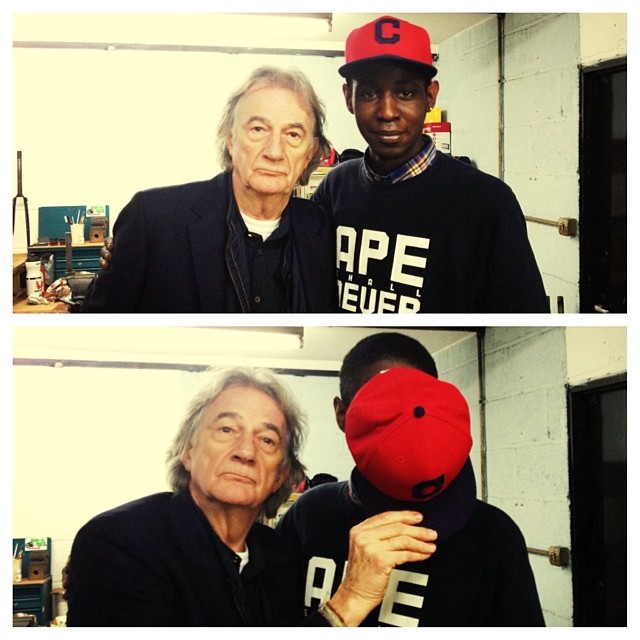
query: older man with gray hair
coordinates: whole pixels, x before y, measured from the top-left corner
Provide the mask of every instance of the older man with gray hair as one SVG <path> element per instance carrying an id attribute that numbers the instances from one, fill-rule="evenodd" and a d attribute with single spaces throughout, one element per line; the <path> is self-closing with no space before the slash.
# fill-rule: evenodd
<path id="1" fill-rule="evenodd" d="M 325 109 L 306 76 L 299 71 L 266 66 L 255 70 L 240 89 L 229 97 L 218 130 L 220 161 L 225 170 L 211 180 L 141 191 L 120 212 L 114 226 L 113 251 L 109 268 L 102 270 L 88 292 L 81 307 L 83 312 L 219 313 L 223 312 L 244 313 L 316 313 L 337 311 L 334 228 L 332 218 L 318 206 L 303 198 L 291 198 L 295 185 L 307 183 L 310 175 L 331 147 L 324 133 Z"/>

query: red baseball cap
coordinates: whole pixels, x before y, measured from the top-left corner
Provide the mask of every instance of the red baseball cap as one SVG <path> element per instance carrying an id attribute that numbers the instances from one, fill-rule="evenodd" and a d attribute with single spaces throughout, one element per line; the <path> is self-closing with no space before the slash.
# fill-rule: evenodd
<path id="1" fill-rule="evenodd" d="M 469 456 L 472 444 L 469 409 L 466 400 L 455 386 L 416 369 L 406 368 L 393 368 L 376 375 L 361 387 L 348 408 L 345 421 L 346 440 L 356 464 L 352 479 L 353 488 L 368 515 L 389 509 L 410 508 L 421 511 L 424 516 L 424 525 L 437 530 L 440 539 L 450 536 L 464 526 L 473 512 L 476 502 L 476 484 Z"/>
<path id="2" fill-rule="evenodd" d="M 352 31 L 347 38 L 345 50 L 345 64 L 339 68 L 339 72 L 343 77 L 347 77 L 360 66 L 364 63 L 379 60 L 387 59 L 405 61 L 423 68 L 432 77 L 436 75 L 437 70 L 433 65 L 430 37 L 425 29 L 409 22 L 390 16 L 383 16 Z"/>

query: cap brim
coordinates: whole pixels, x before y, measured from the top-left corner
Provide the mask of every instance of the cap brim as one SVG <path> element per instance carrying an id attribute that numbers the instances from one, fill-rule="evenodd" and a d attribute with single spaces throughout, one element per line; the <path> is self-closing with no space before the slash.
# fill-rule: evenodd
<path id="1" fill-rule="evenodd" d="M 399 62 L 415 68 L 423 72 L 430 77 L 434 77 L 437 73 L 437 68 L 431 65 L 418 62 L 397 56 L 391 55 L 381 55 L 355 61 L 345 64 L 338 69 L 339 74 L 343 77 L 347 78 L 358 72 L 363 71 L 367 68 L 378 62 L 391 61 Z"/>
<path id="2" fill-rule="evenodd" d="M 351 484 L 354 492 L 368 517 L 386 511 L 405 509 L 419 511 L 424 517 L 422 524 L 438 533 L 438 539 L 443 540 L 450 537 L 462 529 L 467 523 L 473 514 L 476 504 L 476 486 L 475 477 L 471 462 L 468 457 L 462 469 L 448 487 L 443 492 L 427 501 L 413 502 L 404 502 L 387 497 L 362 476 L 356 466 L 351 475 Z"/>

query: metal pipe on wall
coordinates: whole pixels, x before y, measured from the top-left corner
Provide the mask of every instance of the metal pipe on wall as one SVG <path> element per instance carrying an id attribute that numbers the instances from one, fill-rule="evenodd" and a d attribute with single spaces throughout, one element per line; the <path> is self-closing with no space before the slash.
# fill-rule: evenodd
<path id="1" fill-rule="evenodd" d="M 480 473 L 480 482 L 481 500 L 485 502 L 488 500 L 487 477 L 486 427 L 486 398 L 485 375 L 484 344 L 484 329 L 478 329 L 476 332 L 479 388 L 479 407 Z"/>
<path id="2" fill-rule="evenodd" d="M 504 49 L 505 13 L 497 13 L 497 27 L 498 65 L 498 175 L 500 179 L 504 181 L 504 87 L 505 83 L 504 70 Z"/>

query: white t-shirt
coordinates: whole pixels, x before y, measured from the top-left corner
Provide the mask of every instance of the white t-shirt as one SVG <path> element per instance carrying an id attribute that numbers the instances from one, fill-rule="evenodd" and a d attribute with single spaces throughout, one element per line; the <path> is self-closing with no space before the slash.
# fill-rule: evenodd
<path id="1" fill-rule="evenodd" d="M 248 547 L 245 547 L 245 550 L 242 552 L 235 552 L 236 554 L 240 559 L 240 563 L 238 569 L 239 573 L 241 573 L 244 567 L 248 564 L 249 560 L 249 552 Z"/>
<path id="2" fill-rule="evenodd" d="M 249 232 L 260 235 L 265 242 L 271 234 L 277 229 L 280 223 L 280 218 L 273 220 L 260 220 L 247 216 L 241 212 L 241 215 Z"/>

